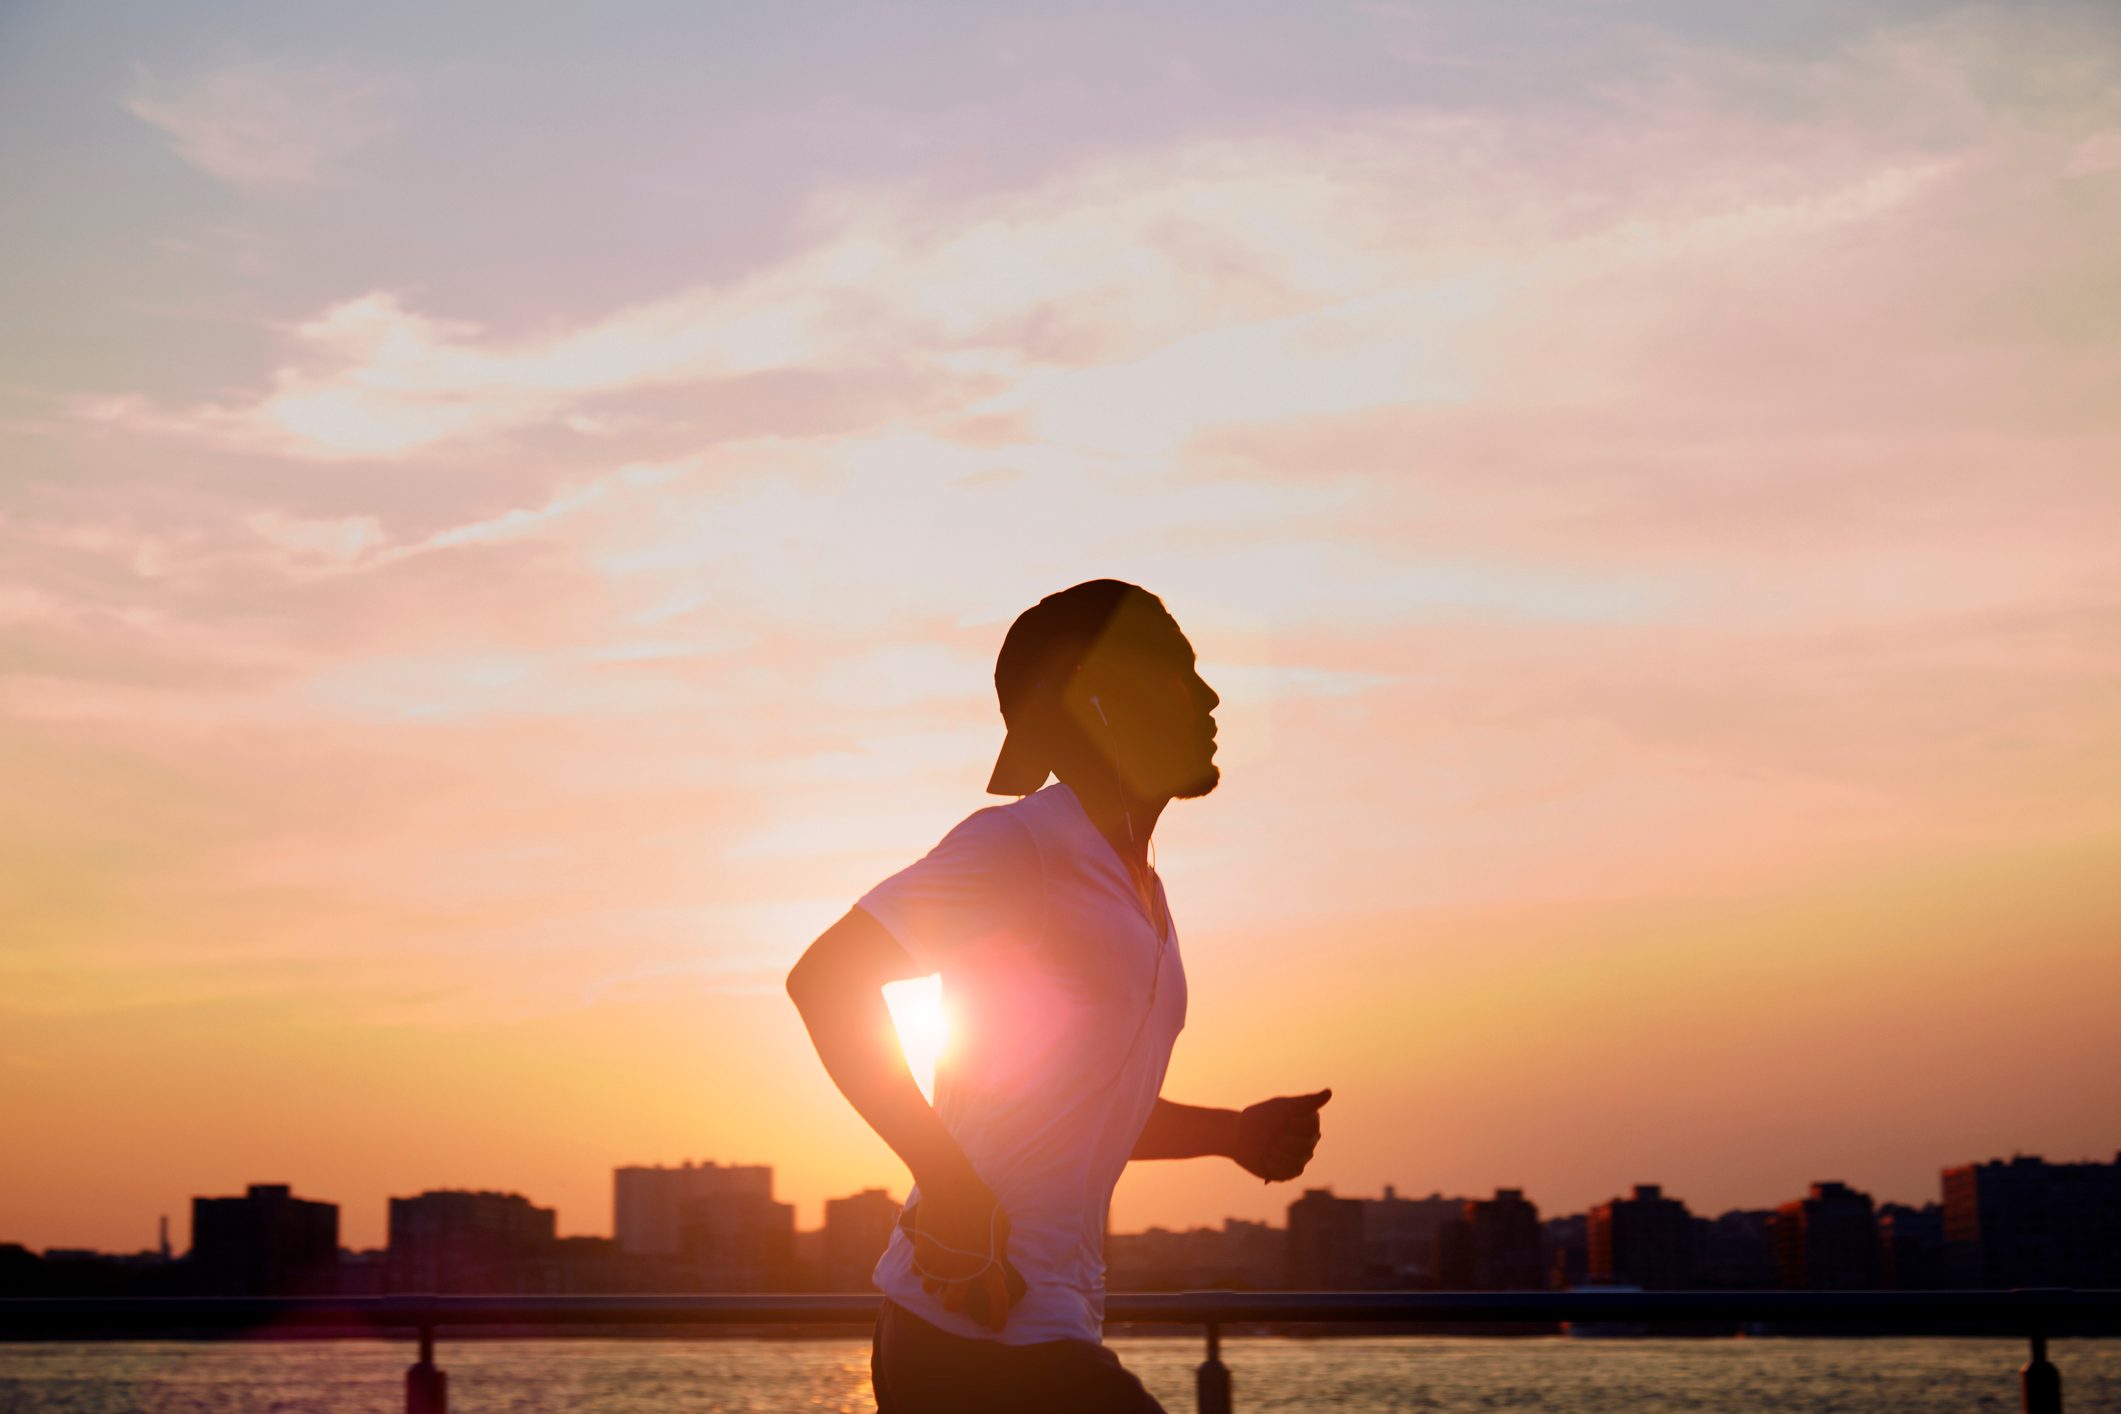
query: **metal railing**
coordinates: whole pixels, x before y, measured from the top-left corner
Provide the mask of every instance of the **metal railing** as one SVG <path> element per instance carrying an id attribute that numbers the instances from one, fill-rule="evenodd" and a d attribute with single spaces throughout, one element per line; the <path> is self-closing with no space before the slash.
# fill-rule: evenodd
<path id="1" fill-rule="evenodd" d="M 2046 1354 L 2049 1337 L 2121 1331 L 2121 1291 L 2019 1290 L 1947 1292 L 1714 1292 L 1292 1293 L 1200 1292 L 1108 1295 L 1107 1323 L 1204 1327 L 1207 1355 L 1196 1376 L 1199 1414 L 1232 1414 L 1231 1377 L 1221 1358 L 1222 1331 L 1229 1326 L 1482 1327 L 1592 1323 L 1609 1326 L 1772 1327 L 1785 1330 L 1916 1335 L 2004 1334 L 2029 1339 L 2031 1355 L 2020 1376 L 2026 1414 L 2061 1414 L 2061 1378 Z M 447 1378 L 434 1359 L 436 1331 L 448 1328 L 568 1328 L 734 1326 L 869 1326 L 881 1299 L 873 1294 L 817 1295 L 464 1296 L 406 1295 L 353 1298 L 0 1298 L 0 1339 L 117 1339 L 178 1334 L 412 1334 L 418 1339 L 418 1359 L 407 1372 L 407 1414 L 447 1414 Z"/>

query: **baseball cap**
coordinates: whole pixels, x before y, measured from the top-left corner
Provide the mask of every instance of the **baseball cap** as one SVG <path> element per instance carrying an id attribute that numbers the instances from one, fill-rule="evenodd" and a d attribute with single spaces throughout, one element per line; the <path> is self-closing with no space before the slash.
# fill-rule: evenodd
<path id="1" fill-rule="evenodd" d="M 1138 586 L 1115 579 L 1091 580 L 1047 596 L 1018 616 L 1006 635 L 995 664 L 995 685 L 1007 732 L 986 790 L 997 795 L 1023 796 L 1039 790 L 1053 768 L 1052 735 L 1068 679 L 1109 628 L 1131 596 L 1140 596 L 1162 616 L 1161 603 Z"/>

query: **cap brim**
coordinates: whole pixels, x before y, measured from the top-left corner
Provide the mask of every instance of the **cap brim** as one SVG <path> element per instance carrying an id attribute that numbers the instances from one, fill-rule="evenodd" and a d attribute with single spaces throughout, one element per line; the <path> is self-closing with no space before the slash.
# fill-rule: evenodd
<path id="1" fill-rule="evenodd" d="M 1007 732 L 987 787 L 987 792 L 995 795 L 1022 796 L 1036 792 L 1044 785 L 1050 770 L 1046 757 L 1027 740 L 1024 733 L 1012 730 Z"/>

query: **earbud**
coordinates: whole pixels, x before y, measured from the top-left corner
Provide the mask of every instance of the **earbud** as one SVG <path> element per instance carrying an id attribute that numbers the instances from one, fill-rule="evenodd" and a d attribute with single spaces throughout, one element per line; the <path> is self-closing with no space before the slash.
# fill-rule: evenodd
<path id="1" fill-rule="evenodd" d="M 1109 720 L 1104 712 L 1098 697 L 1093 694 L 1088 698 L 1094 708 L 1097 712 L 1101 723 L 1109 730 L 1110 725 Z"/>

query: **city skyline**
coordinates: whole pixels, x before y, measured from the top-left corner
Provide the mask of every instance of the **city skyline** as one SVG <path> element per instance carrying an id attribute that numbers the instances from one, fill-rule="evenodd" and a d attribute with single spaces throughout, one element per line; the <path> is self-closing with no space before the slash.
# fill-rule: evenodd
<path id="1" fill-rule="evenodd" d="M 1935 1170 L 1934 1191 L 1925 1195 L 1887 1194 L 1841 1178 L 1816 1178 L 1764 1201 L 1730 1204 L 1705 1203 L 1666 1184 L 1643 1180 L 1617 1188 L 1602 1198 L 1579 1206 L 1539 1201 L 1541 1195 L 1521 1187 L 1497 1184 L 1455 1192 L 1432 1188 L 1426 1193 L 1388 1181 L 1373 1190 L 1385 1200 L 1461 1202 L 1483 1193 L 1527 1193 L 1545 1214 L 1582 1218 L 1605 1204 L 1641 1199 L 1645 1191 L 1667 1203 L 1676 1201 L 1699 1215 L 1771 1210 L 1790 1201 L 1790 1191 L 1845 1187 L 1868 1194 L 1882 1208 L 1897 1204 L 1919 1207 L 1939 1202 L 1953 1171 L 2029 1158 L 2052 1165 L 2121 1163 L 2121 1144 L 2103 1156 L 2026 1156 L 2025 1151 L 1946 1164 Z M 557 1236 L 626 1240 L 617 1217 L 625 1175 L 696 1170 L 737 1178 L 740 1187 L 768 1196 L 787 1203 L 778 1190 L 780 1171 L 770 1163 L 691 1158 L 617 1165 L 609 1168 L 602 1229 L 589 1231 L 558 1218 Z M 331 1203 L 339 1212 L 340 1246 L 350 1252 L 382 1250 L 386 1244 L 349 1238 L 358 1229 L 347 1220 L 356 1205 L 327 1191 L 280 1180 L 251 1178 L 223 1192 L 265 1187 L 291 1191 L 312 1202 Z M 385 1215 L 376 1229 L 387 1238 L 389 1206 L 410 1197 L 443 1194 L 481 1194 L 520 1198 L 539 1205 L 541 1196 L 518 1185 L 499 1183 L 478 1185 L 427 1184 L 377 1200 Z M 150 1218 L 159 1238 L 181 1251 L 188 1245 L 192 1205 L 204 1195 L 191 1194 L 173 1208 Z M 796 1231 L 822 1231 L 827 1205 L 883 1191 L 902 1201 L 906 1183 L 864 1185 L 820 1198 L 814 1223 L 804 1224 L 802 1207 L 793 1204 Z M 1115 1220 L 1113 1234 L 1139 1235 L 1158 1230 L 1180 1232 L 1232 1222 L 1257 1222 L 1259 1217 L 1227 1213 L 1125 1227 Z M 1307 1174 L 1303 1179 L 1271 1187 L 1277 1198 L 1269 1222 L 1307 1194 L 1322 1192 L 1369 1201 L 1360 1190 L 1341 1192 L 1338 1185 L 1315 1181 Z M 36 1243 L 0 1228 L 0 1244 L 16 1243 L 34 1250 L 98 1251 L 110 1255 L 149 1251 L 152 1247 L 104 1246 L 83 1242 Z"/>
<path id="2" fill-rule="evenodd" d="M 1847 1291 L 2121 1287 L 2121 1152 L 2111 1161 L 2057 1163 L 2026 1155 L 1944 1167 L 1935 1199 L 1918 1206 L 1887 1201 L 1837 1180 L 1821 1180 L 1771 1208 L 1702 1213 L 1650 1183 L 1579 1213 L 1555 1213 L 1521 1190 L 1498 1185 L 1489 1196 L 1344 1195 L 1312 1186 L 1287 1203 L 1285 1226 L 1227 1217 L 1218 1225 L 1108 1233 L 1103 1252 L 1112 1290 L 1537 1291 L 1593 1288 Z M 155 1252 L 34 1251 L 0 1240 L 0 1295 L 362 1296 L 399 1293 L 557 1295 L 563 1294 L 864 1291 L 896 1228 L 900 1202 L 881 1188 L 828 1200 L 820 1228 L 798 1229 L 793 1205 L 777 1200 L 768 1165 L 620 1166 L 613 1171 L 614 1237 L 560 1233 L 556 1213 L 516 1191 L 433 1190 L 390 1198 L 388 1246 L 364 1250 L 340 1242 L 340 1205 L 277 1183 L 251 1183 L 241 1195 L 194 1196 L 195 1239 L 180 1257 L 166 1238 Z"/>

